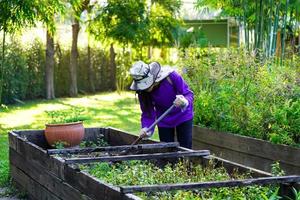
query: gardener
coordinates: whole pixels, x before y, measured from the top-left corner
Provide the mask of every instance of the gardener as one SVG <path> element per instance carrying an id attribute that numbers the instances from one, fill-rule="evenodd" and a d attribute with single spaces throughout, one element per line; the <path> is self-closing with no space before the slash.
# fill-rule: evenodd
<path id="1" fill-rule="evenodd" d="M 189 88 L 187 84 L 179 74 L 170 67 L 161 67 L 158 62 L 154 62 L 147 64 L 141 61 L 138 61 L 131 66 L 130 73 L 133 79 L 133 82 L 130 89 L 136 91 L 138 95 L 140 106 L 142 112 L 141 117 L 141 122 L 142 128 L 140 132 L 140 137 L 149 138 L 154 134 L 154 129 L 147 131 L 147 127 L 150 127 L 151 124 L 155 122 L 155 119 L 162 115 L 173 103 L 176 107 L 158 123 L 158 129 L 160 141 L 165 142 L 174 142 L 175 132 L 176 131 L 177 139 L 181 146 L 188 148 L 192 148 L 192 134 L 193 112 L 193 93 Z"/>

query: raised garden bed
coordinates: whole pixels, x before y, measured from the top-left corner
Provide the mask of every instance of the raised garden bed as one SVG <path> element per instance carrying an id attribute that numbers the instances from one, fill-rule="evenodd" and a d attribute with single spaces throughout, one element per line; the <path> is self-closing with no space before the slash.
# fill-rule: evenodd
<path id="1" fill-rule="evenodd" d="M 300 181 L 300 176 L 294 176 L 272 177 L 270 174 L 216 157 L 210 155 L 208 150 L 193 151 L 179 147 L 177 143 L 156 143 L 150 140 L 142 141 L 144 143 L 133 147 L 129 146 L 136 138 L 136 136 L 111 128 L 87 128 L 85 131 L 85 141 L 95 141 L 101 138 L 108 142 L 110 146 L 104 147 L 93 147 L 74 149 L 50 149 L 45 139 L 43 130 L 29 131 L 16 131 L 10 132 L 9 138 L 10 165 L 12 178 L 16 185 L 22 189 L 26 190 L 30 198 L 39 200 L 50 199 L 133 199 L 147 198 L 153 196 L 160 196 L 161 191 L 167 192 L 167 197 L 174 194 L 175 191 L 187 191 L 192 195 L 197 195 L 200 190 L 207 189 L 216 190 L 216 188 L 272 184 L 280 184 L 282 194 L 291 186 Z M 109 180 L 96 173 L 102 171 L 104 166 L 109 167 L 103 170 L 109 173 L 115 173 L 110 169 L 115 169 L 121 166 L 126 166 L 126 163 L 133 167 L 135 162 L 142 166 L 153 167 L 153 170 L 168 169 L 182 162 L 189 169 L 187 173 L 196 173 L 200 174 L 199 167 L 202 169 L 212 168 L 212 170 L 220 170 L 225 173 L 225 178 L 213 180 L 192 179 L 188 181 L 163 182 L 158 185 L 156 181 L 153 185 L 137 184 L 139 185 L 118 182 L 115 184 L 108 183 Z M 130 148 L 130 154 L 123 155 L 122 152 Z M 232 177 L 246 178 L 247 179 L 232 180 Z M 213 166 L 209 163 L 214 162 Z"/>
<path id="2" fill-rule="evenodd" d="M 235 162 L 251 167 L 262 170 L 267 172 L 271 172 L 271 168 L 272 164 L 277 161 L 280 163 L 280 167 L 284 170 L 286 174 L 296 174 L 300 175 L 300 148 L 292 147 L 285 145 L 281 145 L 273 144 L 269 142 L 258 139 L 248 137 L 224 132 L 216 131 L 205 128 L 194 126 L 193 131 L 193 149 L 209 149 L 211 152 L 219 157 Z"/>

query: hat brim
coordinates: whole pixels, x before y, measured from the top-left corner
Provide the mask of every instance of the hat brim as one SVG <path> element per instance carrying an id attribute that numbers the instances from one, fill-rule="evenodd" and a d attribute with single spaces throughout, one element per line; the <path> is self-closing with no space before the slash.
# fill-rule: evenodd
<path id="1" fill-rule="evenodd" d="M 171 73 L 175 70 L 174 69 L 168 66 L 164 67 L 162 67 L 155 81 L 155 82 L 159 82 L 165 78 Z"/>
<path id="2" fill-rule="evenodd" d="M 154 83 L 157 78 L 158 75 L 161 69 L 161 68 L 160 64 L 156 62 L 153 62 L 149 64 L 150 68 L 149 76 L 139 81 L 134 80 L 131 85 L 130 88 L 131 90 L 138 91 L 145 90 L 151 87 Z"/>
<path id="3" fill-rule="evenodd" d="M 154 80 L 152 76 L 148 76 L 150 77 L 145 78 L 142 80 L 138 82 L 139 81 L 133 81 L 130 87 L 130 89 L 136 91 L 141 90 L 145 90 L 152 86 L 154 82 Z"/>

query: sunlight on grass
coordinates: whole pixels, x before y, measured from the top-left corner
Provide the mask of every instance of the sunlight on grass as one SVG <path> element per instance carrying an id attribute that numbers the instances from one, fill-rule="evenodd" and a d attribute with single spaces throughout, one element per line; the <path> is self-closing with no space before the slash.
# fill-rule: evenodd
<path id="1" fill-rule="evenodd" d="M 122 92 L 121 94 L 115 93 L 102 93 L 95 95 L 83 96 L 76 98 L 63 98 L 52 100 L 41 100 L 29 101 L 22 105 L 11 105 L 6 108 L 1 108 L 0 113 L 0 182 L 0 186 L 6 184 L 8 180 L 8 150 L 7 133 L 12 130 L 17 129 L 45 129 L 45 124 L 49 119 L 49 117 L 45 111 L 56 110 L 63 110 L 72 108 L 77 109 L 83 109 L 87 119 L 83 122 L 85 127 L 112 127 L 132 133 L 138 134 L 140 127 L 140 109 L 133 92 Z M 156 136 L 153 138 L 157 138 L 157 134 Z"/>
<path id="2" fill-rule="evenodd" d="M 130 92 L 122 92 L 121 94 L 115 93 L 106 93 L 89 96 L 85 96 L 77 98 L 65 98 L 48 101 L 44 101 L 46 100 L 29 102 L 24 105 L 18 106 L 9 106 L 7 110 L 3 110 L 0 116 L 0 124 L 2 128 L 9 129 L 13 129 L 23 127 L 28 128 L 43 127 L 46 122 L 47 122 L 48 118 L 44 111 L 67 109 L 71 107 L 76 108 L 83 108 L 87 114 L 89 119 L 83 123 L 87 126 L 119 126 L 115 128 L 123 129 L 127 131 L 132 131 L 136 132 L 139 128 L 139 121 L 140 111 L 138 103 L 136 103 L 134 94 Z M 134 123 L 135 130 L 130 124 Z"/>
<path id="3" fill-rule="evenodd" d="M 4 186 L 8 183 L 9 171 L 8 151 L 8 147 L 7 136 L 5 135 L 0 135 L 0 187 L 3 186 Z"/>

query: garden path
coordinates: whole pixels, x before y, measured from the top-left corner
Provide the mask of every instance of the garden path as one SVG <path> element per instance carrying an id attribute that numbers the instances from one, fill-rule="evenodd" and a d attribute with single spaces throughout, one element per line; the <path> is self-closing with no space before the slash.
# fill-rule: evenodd
<path id="1" fill-rule="evenodd" d="M 22 200 L 16 197 L 16 196 L 2 197 L 5 193 L 7 189 L 5 188 L 0 188 L 0 200 Z"/>

